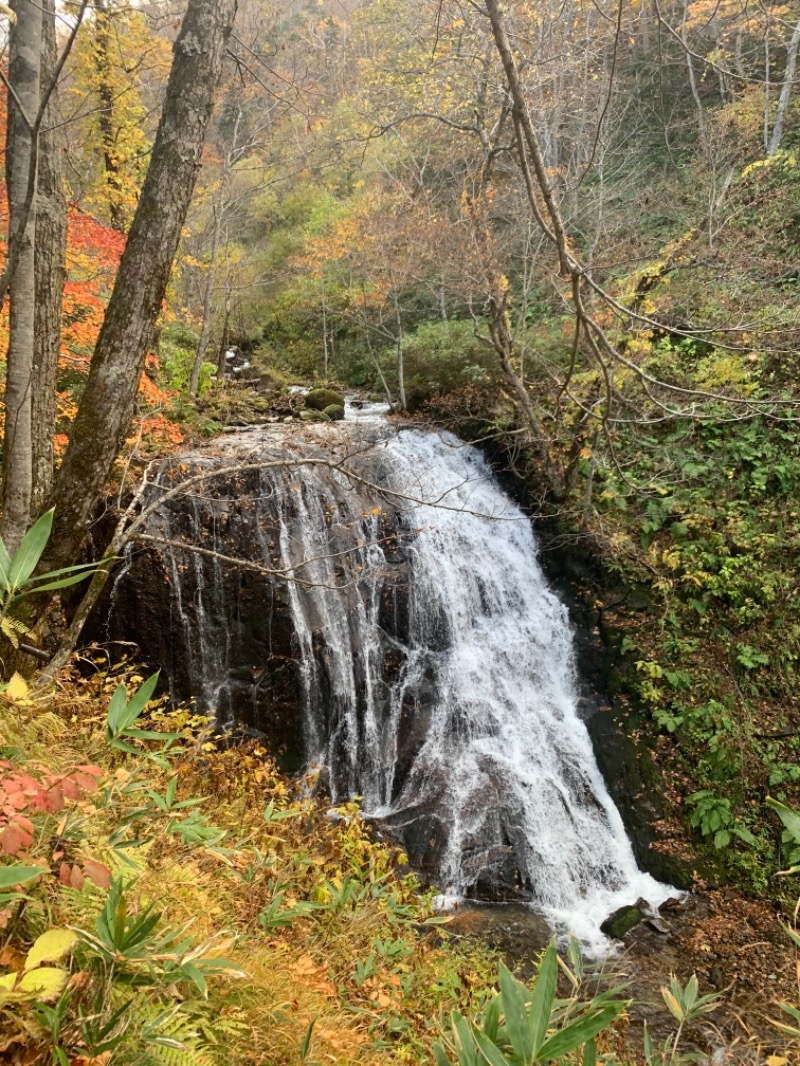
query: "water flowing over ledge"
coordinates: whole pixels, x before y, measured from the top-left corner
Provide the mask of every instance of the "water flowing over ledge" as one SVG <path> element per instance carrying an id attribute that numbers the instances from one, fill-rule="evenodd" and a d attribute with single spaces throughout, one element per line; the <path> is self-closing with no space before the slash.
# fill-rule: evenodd
<path id="1" fill-rule="evenodd" d="M 360 794 L 364 812 L 403 845 L 413 863 L 452 897 L 527 899 L 559 929 L 572 931 L 595 953 L 605 946 L 598 926 L 611 911 L 642 896 L 655 906 L 674 892 L 638 870 L 620 817 L 599 774 L 586 728 L 578 716 L 572 638 L 565 608 L 544 582 L 531 523 L 501 490 L 480 453 L 449 435 L 387 427 L 365 409 L 353 425 L 288 432 L 252 431 L 226 442 L 216 453 L 181 456 L 181 469 L 343 455 L 362 481 L 325 466 L 273 467 L 211 483 L 203 492 L 181 498 L 153 522 L 150 533 L 291 572 L 297 581 L 234 569 L 218 559 L 164 546 L 146 565 L 160 570 L 169 614 L 142 624 L 172 633 L 153 655 L 221 724 L 244 718 L 305 765 L 320 765 L 334 802 Z M 112 618 L 135 593 L 142 556 L 131 556 L 116 582 Z M 161 471 L 165 482 L 176 478 L 175 462 Z"/>

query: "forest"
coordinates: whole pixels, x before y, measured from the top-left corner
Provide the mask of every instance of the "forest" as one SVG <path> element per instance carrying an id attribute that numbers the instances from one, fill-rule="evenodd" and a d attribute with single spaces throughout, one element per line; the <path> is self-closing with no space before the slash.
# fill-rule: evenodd
<path id="1" fill-rule="evenodd" d="M 3 362 L 0 515 L 0 1060 L 16 1063 L 459 1063 L 793 1063 L 800 1052 L 795 871 L 800 868 L 800 400 L 800 6 L 742 0 L 268 0 L 49 0 L 0 3 L 4 178 L 0 207 L 0 358 Z M 331 819 L 258 738 L 222 745 L 194 706 L 176 706 L 128 646 L 109 654 L 91 621 L 133 544 L 146 542 L 151 471 L 248 426 L 325 426 L 346 394 L 388 404 L 397 423 L 448 432 L 479 448 L 538 530 L 543 568 L 565 595 L 598 663 L 594 677 L 635 754 L 655 876 L 697 896 L 664 957 L 646 946 L 656 1020 L 617 981 L 598 978 L 576 943 L 539 942 L 537 967 L 470 935 L 467 916 L 443 917 L 400 851 L 371 833 L 352 796 Z M 303 404 L 309 387 L 328 397 L 324 412 Z"/>

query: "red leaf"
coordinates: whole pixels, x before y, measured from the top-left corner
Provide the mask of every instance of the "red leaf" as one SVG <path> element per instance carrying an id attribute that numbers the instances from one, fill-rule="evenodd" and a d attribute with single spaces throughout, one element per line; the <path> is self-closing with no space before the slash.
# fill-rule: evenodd
<path id="1" fill-rule="evenodd" d="M 46 790 L 39 788 L 35 793 L 29 797 L 28 806 L 34 810 L 48 811 L 49 807 L 48 794 Z"/>
<path id="2" fill-rule="evenodd" d="M 71 870 L 69 884 L 75 889 L 80 891 L 84 888 L 85 882 L 84 876 L 78 865 L 73 865 Z"/>
<path id="3" fill-rule="evenodd" d="M 55 783 L 49 790 L 47 794 L 48 804 L 48 809 L 52 812 L 60 811 L 64 807 L 65 803 L 61 785 Z"/>
<path id="4" fill-rule="evenodd" d="M 77 800 L 80 796 L 80 788 L 74 781 L 69 778 L 65 778 L 62 782 L 62 790 L 65 799 L 72 801 Z"/>
<path id="5" fill-rule="evenodd" d="M 34 832 L 34 824 L 29 817 L 17 813 L 12 820 L 17 826 L 32 837 Z"/>
<path id="6" fill-rule="evenodd" d="M 70 885 L 71 869 L 69 864 L 65 862 L 61 862 L 59 869 L 59 881 L 65 885 Z"/>
<path id="7" fill-rule="evenodd" d="M 78 771 L 72 774 L 71 777 L 81 788 L 88 792 L 94 792 L 98 791 L 99 786 L 96 778 L 90 774 Z"/>
<path id="8" fill-rule="evenodd" d="M 32 836 L 24 832 L 15 822 L 6 826 L 0 835 L 0 849 L 4 853 L 11 856 L 16 856 L 25 847 L 29 846 L 32 841 Z"/>
<path id="9" fill-rule="evenodd" d="M 83 859 L 82 864 L 85 875 L 98 887 L 106 889 L 109 888 L 111 879 L 111 871 L 106 865 L 96 860 L 90 859 Z"/>
<path id="10" fill-rule="evenodd" d="M 98 779 L 99 779 L 103 776 L 104 772 L 102 768 L 93 764 L 82 764 L 77 767 L 77 769 Z"/>

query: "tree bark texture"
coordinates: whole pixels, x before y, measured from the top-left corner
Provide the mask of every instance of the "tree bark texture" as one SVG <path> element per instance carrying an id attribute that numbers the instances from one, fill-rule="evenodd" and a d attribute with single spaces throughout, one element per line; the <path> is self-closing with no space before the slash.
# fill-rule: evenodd
<path id="1" fill-rule="evenodd" d="M 50 502 L 56 509 L 54 529 L 45 564 L 49 567 L 64 565 L 76 558 L 95 508 L 130 425 L 145 357 L 161 306 L 200 165 L 201 152 L 221 70 L 224 49 L 231 30 L 236 8 L 236 0 L 191 0 L 173 51 L 174 56 L 163 110 L 149 166 L 115 284 L 93 356 L 87 383 Z"/>
<path id="2" fill-rule="evenodd" d="M 34 335 L 34 249 L 36 237 L 36 212 L 34 203 L 28 212 L 27 203 L 31 168 L 36 166 L 34 125 L 40 105 L 40 63 L 42 39 L 42 8 L 30 0 L 16 0 L 14 7 L 17 18 L 11 32 L 10 47 L 9 80 L 16 94 L 8 102 L 6 175 L 9 207 L 9 246 L 20 236 L 20 253 L 10 286 L 9 340 L 6 375 L 2 534 L 9 550 L 14 551 L 30 522 L 33 481 L 32 438 L 32 378 Z"/>
<path id="3" fill-rule="evenodd" d="M 771 156 L 775 154 L 780 146 L 784 131 L 785 121 L 793 86 L 798 54 L 800 47 L 800 22 L 799 20 L 794 29 L 787 51 L 787 57 L 783 83 L 779 97 L 775 121 L 768 146 L 768 155 Z"/>
<path id="4" fill-rule="evenodd" d="M 57 125 L 57 101 L 54 92 L 47 102 L 41 126 L 38 155 L 36 241 L 34 261 L 35 281 L 33 366 L 32 371 L 32 459 L 33 465 L 32 514 L 39 510 L 52 487 L 54 464 L 53 440 L 55 428 L 57 366 L 60 342 L 61 304 L 66 271 L 65 266 L 67 227 L 67 207 L 62 180 L 61 152 L 63 137 Z M 49 85 L 57 60 L 54 0 L 43 0 L 41 84 Z"/>

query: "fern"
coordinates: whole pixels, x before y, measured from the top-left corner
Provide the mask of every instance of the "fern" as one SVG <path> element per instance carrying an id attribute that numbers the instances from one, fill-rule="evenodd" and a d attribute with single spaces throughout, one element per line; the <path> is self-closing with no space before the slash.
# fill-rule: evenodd
<path id="1" fill-rule="evenodd" d="M 162 1003 L 137 1004 L 133 1007 L 132 1032 L 137 1034 L 141 1054 L 136 1060 L 140 1066 L 218 1066 L 215 1056 L 211 1054 L 197 1021 L 180 1003 L 167 1006 Z"/>
<path id="2" fill-rule="evenodd" d="M 5 613 L 0 619 L 0 631 L 9 641 L 15 649 L 19 649 L 19 635 L 26 636 L 32 632 L 23 622 Z"/>

